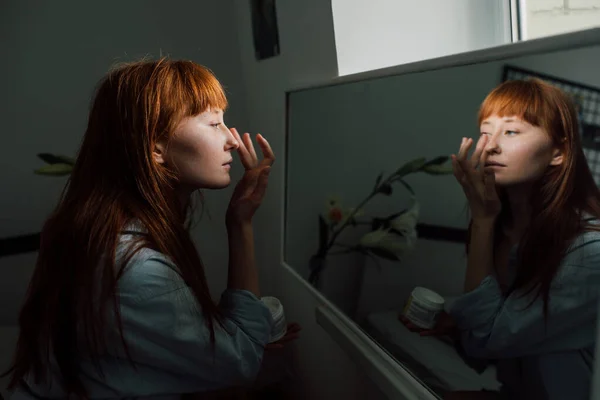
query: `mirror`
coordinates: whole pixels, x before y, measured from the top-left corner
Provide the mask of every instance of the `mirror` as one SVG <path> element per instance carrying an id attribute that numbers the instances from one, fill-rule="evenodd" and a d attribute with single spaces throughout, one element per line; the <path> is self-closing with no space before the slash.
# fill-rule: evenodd
<path id="1" fill-rule="evenodd" d="M 469 217 L 466 199 L 451 171 L 448 155 L 458 152 L 462 136 L 476 138 L 480 135 L 477 116 L 479 107 L 490 91 L 504 81 L 537 77 L 555 85 L 572 95 L 578 104 L 585 155 L 596 182 L 600 182 L 600 163 L 598 141 L 600 136 L 600 39 L 596 29 L 596 45 L 577 48 L 563 46 L 563 51 L 537 52 L 515 57 L 428 70 L 327 85 L 288 92 L 285 228 L 284 259 L 438 397 L 461 391 L 498 392 L 506 378 L 501 375 L 501 366 L 509 362 L 525 364 L 532 358 L 514 358 L 501 361 L 469 357 L 456 342 L 444 336 L 424 336 L 410 330 L 399 318 L 410 298 L 430 294 L 413 289 L 422 288 L 435 292 L 445 301 L 441 309 L 446 309 L 463 291 L 467 261 L 465 246 Z M 529 393 L 530 398 L 547 398 L 541 393 Z"/>

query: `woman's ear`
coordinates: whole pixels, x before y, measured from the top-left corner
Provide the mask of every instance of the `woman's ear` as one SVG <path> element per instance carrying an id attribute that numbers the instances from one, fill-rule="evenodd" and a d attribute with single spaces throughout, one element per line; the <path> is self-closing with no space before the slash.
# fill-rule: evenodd
<path id="1" fill-rule="evenodd" d="M 155 162 L 159 164 L 163 164 L 166 162 L 166 158 L 165 154 L 166 146 L 161 142 L 155 144 L 153 152 L 153 158 Z"/>
<path id="2" fill-rule="evenodd" d="M 551 166 L 557 166 L 562 165 L 564 158 L 563 152 L 562 149 L 556 148 L 553 151 L 552 159 L 550 163 Z"/>

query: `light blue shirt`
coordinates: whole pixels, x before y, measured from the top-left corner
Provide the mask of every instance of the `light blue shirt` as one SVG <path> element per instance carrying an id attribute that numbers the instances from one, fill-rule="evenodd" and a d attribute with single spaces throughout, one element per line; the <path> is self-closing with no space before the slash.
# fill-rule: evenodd
<path id="1" fill-rule="evenodd" d="M 145 247 L 129 262 L 123 275 L 118 283 L 118 295 L 124 334 L 137 370 L 132 367 L 123 351 L 116 323 L 107 326 L 110 343 L 109 354 L 101 357 L 101 364 L 105 377 L 98 376 L 93 364 L 85 359 L 81 360 L 81 377 L 90 397 L 96 399 L 139 398 L 174 399 L 185 393 L 217 390 L 235 386 L 247 386 L 252 384 L 258 373 L 261 365 L 264 349 L 269 340 L 272 322 L 270 311 L 253 293 L 243 290 L 226 290 L 222 295 L 219 305 L 224 315 L 224 324 L 229 333 L 225 332 L 219 325 L 215 323 L 216 346 L 213 358 L 208 329 L 198 304 L 191 291 L 177 272 L 177 267 L 162 254 Z M 57 371 L 54 367 L 52 379 L 45 384 L 35 385 L 32 378 L 25 380 L 37 396 L 56 398 L 65 396 L 57 380 Z M 14 392 L 11 399 L 32 398 L 21 389 Z M 119 250 L 123 250 L 132 235 L 122 235 Z"/>
<path id="2" fill-rule="evenodd" d="M 582 233 L 571 245 L 551 286 L 549 297 L 548 322 L 544 322 L 542 298 L 538 298 L 529 308 L 532 295 L 524 297 L 514 292 L 507 297 L 504 296 L 495 277 L 487 276 L 476 289 L 459 297 L 451 306 L 449 312 L 461 331 L 461 343 L 467 355 L 476 358 L 497 359 L 498 380 L 503 384 L 503 392 L 511 399 L 589 400 L 596 339 L 596 323 L 600 294 L 600 231 Z M 513 247 L 509 264 L 513 277 L 516 264 L 516 251 Z"/>

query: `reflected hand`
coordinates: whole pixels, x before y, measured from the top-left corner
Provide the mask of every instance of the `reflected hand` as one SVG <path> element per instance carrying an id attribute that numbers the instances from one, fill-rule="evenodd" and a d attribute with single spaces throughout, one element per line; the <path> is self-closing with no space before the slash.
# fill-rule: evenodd
<path id="1" fill-rule="evenodd" d="M 484 220 L 493 221 L 497 217 L 501 210 L 501 203 L 496 189 L 494 172 L 489 170 L 485 170 L 484 166 L 489 154 L 484 148 L 487 142 L 487 135 L 481 135 L 472 156 L 467 161 L 467 154 L 473 143 L 473 139 L 469 138 L 463 138 L 461 144 L 458 155 L 452 155 L 452 163 L 454 175 L 457 180 L 461 185 L 468 201 L 473 220 Z"/>
<path id="2" fill-rule="evenodd" d="M 287 331 L 285 335 L 277 341 L 270 343 L 266 345 L 265 350 L 269 350 L 280 349 L 284 348 L 285 344 L 295 340 L 299 338 L 299 333 L 302 329 L 298 323 L 291 323 L 287 325 Z"/>
<path id="3" fill-rule="evenodd" d="M 229 129 L 239 144 L 237 151 L 245 171 L 244 175 L 236 186 L 231 198 L 227 212 L 226 217 L 228 223 L 246 223 L 251 221 L 254 214 L 262 202 L 266 191 L 270 169 L 275 160 L 274 154 L 267 140 L 262 135 L 257 134 L 256 138 L 263 154 L 263 159 L 259 162 L 250 134 L 246 133 L 241 138 L 235 128 Z"/>
<path id="4" fill-rule="evenodd" d="M 413 332 L 418 332 L 422 336 L 445 336 L 456 337 L 458 332 L 456 324 L 453 318 L 449 314 L 444 311 L 442 311 L 435 326 L 431 329 L 427 329 L 421 328 L 414 324 L 403 315 L 399 314 L 398 318 L 409 330 Z"/>

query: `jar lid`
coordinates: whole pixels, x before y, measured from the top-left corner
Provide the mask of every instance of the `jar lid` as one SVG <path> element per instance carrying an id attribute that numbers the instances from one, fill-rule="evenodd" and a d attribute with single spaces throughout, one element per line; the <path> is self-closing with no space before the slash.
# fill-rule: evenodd
<path id="1" fill-rule="evenodd" d="M 442 307 L 445 302 L 444 298 L 435 292 L 429 289 L 422 287 L 415 287 L 412 293 L 413 297 L 419 301 L 423 302 L 435 307 Z"/>
<path id="2" fill-rule="evenodd" d="M 280 300 L 275 297 L 270 296 L 266 296 L 261 298 L 261 301 L 267 306 L 271 313 L 272 317 L 276 320 L 283 314 L 283 308 L 281 303 Z"/>

